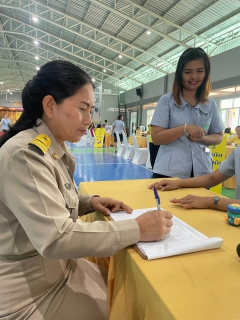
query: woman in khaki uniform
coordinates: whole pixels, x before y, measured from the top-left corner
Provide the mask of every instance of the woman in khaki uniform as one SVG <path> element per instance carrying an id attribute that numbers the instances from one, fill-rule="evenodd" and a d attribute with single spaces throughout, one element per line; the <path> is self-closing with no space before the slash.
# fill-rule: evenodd
<path id="1" fill-rule="evenodd" d="M 105 257 L 113 254 L 122 248 L 137 242 L 161 239 L 169 231 L 172 224 L 171 213 L 164 211 L 151 211 L 136 219 L 114 222 L 97 221 L 92 223 L 83 223 L 78 217 L 96 209 L 106 215 L 112 211 L 125 210 L 131 214 L 132 209 L 118 200 L 93 196 L 79 196 L 73 180 L 75 161 L 63 141 L 76 142 L 83 136 L 91 122 L 91 111 L 94 101 L 93 85 L 88 75 L 76 66 L 66 61 L 53 61 L 44 65 L 25 87 L 22 94 L 23 112 L 20 118 L 0 140 L 0 302 L 0 318 L 5 320 L 22 319 L 43 320 L 107 319 L 106 280 L 107 270 L 82 258 L 88 256 Z"/>

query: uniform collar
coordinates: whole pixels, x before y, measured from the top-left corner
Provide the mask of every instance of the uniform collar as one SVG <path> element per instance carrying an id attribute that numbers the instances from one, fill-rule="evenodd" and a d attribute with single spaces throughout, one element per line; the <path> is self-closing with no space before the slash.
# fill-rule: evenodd
<path id="1" fill-rule="evenodd" d="M 182 105 L 177 104 L 175 100 L 175 105 L 180 108 L 186 107 L 189 106 L 195 109 L 200 109 L 202 113 L 208 114 L 211 110 L 211 105 L 208 103 L 203 104 L 200 102 L 196 104 L 197 105 L 193 107 L 186 102 L 182 96 L 182 94 L 180 94 L 180 100 L 181 98 Z"/>
<path id="2" fill-rule="evenodd" d="M 62 158 L 62 156 L 66 153 L 73 158 L 72 154 L 70 152 L 66 146 L 64 142 L 62 146 L 60 146 L 52 132 L 42 119 L 37 119 L 37 125 L 39 126 L 34 127 L 35 131 L 39 134 L 46 134 L 51 140 L 51 144 L 49 148 L 50 153 L 52 157 L 56 160 L 58 160 Z"/>

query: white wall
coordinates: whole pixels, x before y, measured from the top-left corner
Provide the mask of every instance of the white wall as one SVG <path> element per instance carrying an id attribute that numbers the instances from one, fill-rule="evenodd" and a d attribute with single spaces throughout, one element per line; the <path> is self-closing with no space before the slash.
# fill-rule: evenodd
<path id="1" fill-rule="evenodd" d="M 217 55 L 210 58 L 211 68 L 211 81 L 213 82 L 221 80 L 226 80 L 233 77 L 240 76 L 240 65 L 239 61 L 240 57 L 240 46 L 235 48 Z"/>
<path id="2" fill-rule="evenodd" d="M 0 97 L 0 106 L 3 107 L 20 107 L 21 101 L 21 92 L 13 92 L 11 96 L 9 93 L 5 94 L 1 94 Z"/>

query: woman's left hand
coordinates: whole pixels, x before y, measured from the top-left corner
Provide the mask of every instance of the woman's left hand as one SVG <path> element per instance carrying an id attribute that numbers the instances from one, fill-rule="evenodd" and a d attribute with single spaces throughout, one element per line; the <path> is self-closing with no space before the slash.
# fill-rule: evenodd
<path id="1" fill-rule="evenodd" d="M 110 213 L 121 211 L 125 211 L 128 213 L 132 213 L 133 209 L 131 207 L 120 201 L 115 199 L 104 197 L 93 197 L 91 200 L 91 205 L 94 210 L 99 211 L 105 215 L 110 215 Z"/>

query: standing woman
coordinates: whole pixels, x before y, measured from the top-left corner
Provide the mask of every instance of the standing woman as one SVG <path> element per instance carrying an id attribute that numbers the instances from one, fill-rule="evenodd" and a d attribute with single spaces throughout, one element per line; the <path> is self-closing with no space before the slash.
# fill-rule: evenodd
<path id="1" fill-rule="evenodd" d="M 7 112 L 6 114 L 5 112 L 4 117 L 1 121 L 2 126 L 2 130 L 5 134 L 10 128 L 9 125 L 11 124 L 11 120 L 9 118 Z"/>
<path id="2" fill-rule="evenodd" d="M 212 172 L 212 159 L 210 150 L 208 146 L 222 143 L 224 126 L 219 115 L 215 101 L 208 97 L 210 92 L 210 62 L 208 57 L 204 50 L 200 48 L 189 48 L 183 52 L 179 59 L 175 75 L 172 92 L 165 94 L 160 98 L 151 122 L 153 143 L 160 146 L 153 170 L 153 178 L 175 177 L 186 178 L 208 174 Z"/>
<path id="3" fill-rule="evenodd" d="M 74 158 L 66 146 L 65 141 L 78 142 L 85 133 L 91 122 L 91 113 L 94 103 L 94 87 L 89 76 L 82 70 L 69 62 L 57 60 L 46 63 L 26 85 L 22 93 L 23 113 L 16 123 L 0 139 L 0 251 L 0 319 L 13 320 L 80 320 L 94 319 L 107 320 L 107 304 L 106 269 L 83 259 L 85 257 L 108 257 L 123 248 L 139 241 L 159 240 L 170 231 L 172 214 L 163 210 L 148 211 L 136 219 L 108 222 L 103 221 L 85 222 L 77 218 L 95 210 L 107 215 L 111 212 L 122 210 L 132 213 L 130 207 L 118 200 L 90 195 L 79 195 L 73 177 L 75 166 Z"/>
<path id="4" fill-rule="evenodd" d="M 115 153 L 117 153 L 117 139 L 116 132 L 117 134 L 118 132 L 121 143 L 123 142 L 123 137 L 122 133 L 124 132 L 126 135 L 125 123 L 124 125 L 123 119 L 123 115 L 119 114 L 117 120 L 115 120 L 113 124 L 112 133 L 114 133 L 114 143 Z"/>

